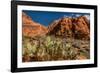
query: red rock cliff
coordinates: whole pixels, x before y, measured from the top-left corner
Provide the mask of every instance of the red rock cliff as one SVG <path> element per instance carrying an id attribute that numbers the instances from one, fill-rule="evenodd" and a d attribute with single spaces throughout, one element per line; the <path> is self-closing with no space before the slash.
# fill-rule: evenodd
<path id="1" fill-rule="evenodd" d="M 22 30 L 24 36 L 28 36 L 31 37 L 43 35 L 47 33 L 47 28 L 44 26 L 40 24 L 33 21 L 29 16 L 24 13 L 22 13 L 22 25 L 23 23 L 22 27 L 23 25 Z"/>

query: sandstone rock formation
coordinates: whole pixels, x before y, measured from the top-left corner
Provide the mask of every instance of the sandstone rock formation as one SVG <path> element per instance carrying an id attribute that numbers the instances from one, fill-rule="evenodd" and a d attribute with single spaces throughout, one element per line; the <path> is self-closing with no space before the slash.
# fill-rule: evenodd
<path id="1" fill-rule="evenodd" d="M 48 26 L 48 28 L 47 28 L 44 26 L 38 23 L 33 21 L 30 17 L 23 12 L 22 15 L 22 25 L 23 23 L 22 27 L 23 25 L 22 32 L 23 30 L 23 35 L 26 36 L 32 37 L 37 36 L 46 35 L 44 34 L 51 35 L 60 36 L 65 38 L 70 37 L 70 38 L 83 39 L 90 39 L 90 24 L 88 19 L 84 16 L 77 17 L 73 18 L 64 17 L 54 21 L 53 23 Z"/>
<path id="2" fill-rule="evenodd" d="M 70 37 L 72 36 L 72 29 L 71 31 L 72 27 L 72 19 L 70 18 L 62 18 L 58 20 L 57 19 L 55 23 L 51 24 L 48 28 L 48 34 L 52 35 L 53 34 L 57 36 Z"/>
<path id="3" fill-rule="evenodd" d="M 23 12 L 22 15 L 22 28 L 23 36 L 33 37 L 36 36 L 45 35 L 47 32 L 47 28 L 44 26 L 40 24 L 35 22 L 27 15 Z"/>
<path id="4" fill-rule="evenodd" d="M 90 38 L 90 24 L 88 23 L 89 21 L 87 20 L 87 18 L 83 16 L 74 19 L 73 23 L 74 22 L 73 24 L 75 29 L 74 29 L 74 33 L 76 38 L 81 39 L 82 38 L 82 39 L 89 39 Z M 88 21 L 88 22 L 87 22 Z"/>
<path id="5" fill-rule="evenodd" d="M 86 20 L 88 19 L 84 16 L 82 16 L 75 18 L 71 18 L 65 17 L 55 21 L 51 24 L 48 26 L 48 34 L 51 35 L 59 36 L 66 37 L 72 37 L 70 38 L 74 37 L 72 38 L 83 39 L 89 39 L 90 37 L 90 27 L 89 20 Z"/>

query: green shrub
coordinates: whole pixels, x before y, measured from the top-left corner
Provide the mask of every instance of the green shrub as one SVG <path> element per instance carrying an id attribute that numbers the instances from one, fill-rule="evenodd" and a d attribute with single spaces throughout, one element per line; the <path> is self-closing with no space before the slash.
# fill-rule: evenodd
<path id="1" fill-rule="evenodd" d="M 77 60 L 77 56 L 79 55 L 83 55 L 86 56 L 87 60 L 89 57 L 89 51 L 77 48 L 77 47 L 73 46 L 73 44 L 74 42 L 74 46 L 76 44 L 78 44 L 78 42 L 76 43 L 71 39 L 68 38 L 68 39 L 51 36 L 43 36 L 39 37 L 36 37 L 32 39 L 33 38 L 25 38 L 24 36 L 23 41 L 23 57 L 26 57 L 24 58 L 28 57 L 28 61 L 43 61 L 58 60 Z M 78 47 L 80 47 L 81 45 L 80 40 Z"/>

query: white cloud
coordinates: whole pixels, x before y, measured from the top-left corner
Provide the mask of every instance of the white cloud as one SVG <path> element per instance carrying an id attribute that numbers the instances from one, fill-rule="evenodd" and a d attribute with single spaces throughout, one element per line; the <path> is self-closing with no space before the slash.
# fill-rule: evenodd
<path id="1" fill-rule="evenodd" d="M 76 14 L 75 17 L 80 17 L 82 15 L 80 14 Z"/>
<path id="2" fill-rule="evenodd" d="M 80 14 L 71 14 L 71 16 L 77 18 L 75 17 L 80 17 L 82 15 Z"/>
<path id="3" fill-rule="evenodd" d="M 64 17 L 69 18 L 71 18 L 71 16 L 64 15 Z"/>
<path id="4" fill-rule="evenodd" d="M 90 15 L 83 15 L 89 20 L 90 20 Z"/>
<path id="5" fill-rule="evenodd" d="M 71 14 L 71 16 L 74 16 L 74 14 Z"/>

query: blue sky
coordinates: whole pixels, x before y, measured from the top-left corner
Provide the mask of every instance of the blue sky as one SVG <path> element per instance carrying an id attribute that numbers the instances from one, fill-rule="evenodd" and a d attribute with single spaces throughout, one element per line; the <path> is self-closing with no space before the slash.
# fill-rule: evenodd
<path id="1" fill-rule="evenodd" d="M 56 20 L 63 17 L 78 17 L 83 15 L 88 16 L 89 16 L 89 13 L 80 13 L 66 12 L 52 12 L 48 11 L 50 12 L 46 11 L 37 11 L 27 10 L 23 10 L 23 12 L 24 12 L 29 16 L 31 17 L 33 21 L 37 22 L 45 26 L 47 26 L 55 20 Z"/>

